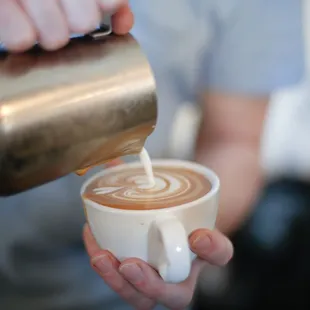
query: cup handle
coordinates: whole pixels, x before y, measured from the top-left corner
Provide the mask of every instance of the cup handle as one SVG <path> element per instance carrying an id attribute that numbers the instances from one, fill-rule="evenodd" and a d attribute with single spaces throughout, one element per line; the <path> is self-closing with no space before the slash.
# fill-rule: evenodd
<path id="1" fill-rule="evenodd" d="M 152 249 L 152 256 L 157 256 L 155 264 L 160 275 L 164 280 L 165 282 L 174 283 L 179 283 L 188 278 L 191 270 L 191 252 L 189 246 L 187 234 L 181 222 L 175 216 L 168 216 L 170 217 L 161 218 L 154 220 L 150 236 L 154 240 L 150 240 L 150 246 Z"/>

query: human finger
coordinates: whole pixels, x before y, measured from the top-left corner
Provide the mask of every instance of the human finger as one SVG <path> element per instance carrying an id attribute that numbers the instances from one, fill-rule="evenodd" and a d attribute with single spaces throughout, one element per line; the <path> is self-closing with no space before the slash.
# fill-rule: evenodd
<path id="1" fill-rule="evenodd" d="M 29 18 L 21 8 L 16 1 L 12 0 L 0 0 L 0 42 L 2 42 L 8 50 L 12 51 L 19 52 L 26 50 L 30 48 L 35 44 L 36 40 L 36 33 L 34 28 Z"/>
<path id="2" fill-rule="evenodd" d="M 211 231 L 207 229 L 199 229 L 191 234 L 189 241 L 192 251 L 198 255 L 202 259 L 212 264 L 220 266 L 227 264 L 233 255 L 233 246 L 231 242 L 227 237 L 217 230 Z"/>
<path id="3" fill-rule="evenodd" d="M 96 0 L 61 0 L 62 7 L 66 16 L 67 22 L 70 30 L 75 33 L 84 34 L 88 33 L 96 29 L 100 23 L 101 19 L 101 12 Z"/>
<path id="4" fill-rule="evenodd" d="M 129 282 L 140 292 L 151 299 L 153 299 L 171 309 L 181 309 L 188 306 L 193 296 L 194 289 L 198 274 L 205 263 L 197 260 L 193 265 L 190 277 L 184 282 L 177 284 L 169 284 L 164 282 L 164 281 L 155 270 L 146 263 L 138 259 L 130 259 L 125 261 L 121 264 L 119 269 L 124 278 Z"/>
<path id="5" fill-rule="evenodd" d="M 97 0 L 98 5 L 101 7 L 104 12 L 116 12 L 123 4 L 127 2 L 126 0 Z"/>
<path id="6" fill-rule="evenodd" d="M 113 32 L 120 35 L 128 33 L 132 27 L 134 22 L 134 17 L 132 12 L 128 4 L 128 1 L 124 0 L 98 0 L 98 2 L 104 14 L 105 13 L 114 13 L 112 17 L 112 24 Z"/>
<path id="7" fill-rule="evenodd" d="M 100 249 L 95 240 L 90 230 L 88 225 L 86 224 L 84 228 L 83 235 L 84 240 L 87 251 L 91 258 L 91 265 L 95 271 L 99 274 L 106 284 L 118 294 L 125 300 L 139 310 L 147 310 L 152 309 L 154 305 L 154 301 L 146 297 L 141 294 L 126 280 L 123 277 L 118 270 L 120 264 L 114 256 L 110 252 Z"/>
<path id="8" fill-rule="evenodd" d="M 68 43 L 69 39 L 69 28 L 66 20 L 65 15 L 60 6 L 58 1 L 52 0 L 19 0 L 27 14 L 28 14 L 37 30 L 39 44 L 44 48 L 48 50 L 54 50 L 62 47 Z"/>
<path id="9" fill-rule="evenodd" d="M 118 11 L 112 16 L 112 28 L 115 33 L 121 35 L 128 33 L 131 29 L 134 23 L 134 16 L 132 12 L 127 3 L 124 4 L 124 5 L 120 7 Z"/>
<path id="10" fill-rule="evenodd" d="M 101 251 L 102 251 L 98 245 L 92 233 L 88 224 L 85 224 L 83 230 L 83 238 L 86 250 L 90 258 L 100 255 Z"/>

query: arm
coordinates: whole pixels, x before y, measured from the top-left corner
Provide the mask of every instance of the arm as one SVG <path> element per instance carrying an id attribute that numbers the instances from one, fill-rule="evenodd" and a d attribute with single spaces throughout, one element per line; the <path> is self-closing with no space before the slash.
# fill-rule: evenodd
<path id="1" fill-rule="evenodd" d="M 250 211 L 251 203 L 259 191 L 261 180 L 259 161 L 260 150 L 260 139 L 269 95 L 275 90 L 295 83 L 302 77 L 304 68 L 303 53 L 303 42 L 300 5 L 292 1 L 278 1 L 257 0 L 253 1 L 242 1 L 225 20 L 223 30 L 214 37 L 214 46 L 210 58 L 206 57 L 203 66 L 202 80 L 206 89 L 218 91 L 205 93 L 203 97 L 204 119 L 197 145 L 197 160 L 214 169 L 219 175 L 222 183 L 221 190 L 221 197 L 218 224 L 219 229 L 225 233 L 231 233 L 239 226 Z"/>
<path id="2" fill-rule="evenodd" d="M 263 126 L 264 118 L 268 102 L 268 97 L 249 97 L 243 96 L 222 94 L 213 92 L 204 93 L 203 100 L 203 121 L 198 138 L 196 153 L 196 159 L 200 162 L 216 171 L 221 180 L 221 196 L 219 213 L 217 226 L 220 231 L 228 234 L 237 229 L 249 212 L 251 212 L 251 206 L 260 188 L 261 182 L 261 173 L 259 161 L 260 136 Z"/>

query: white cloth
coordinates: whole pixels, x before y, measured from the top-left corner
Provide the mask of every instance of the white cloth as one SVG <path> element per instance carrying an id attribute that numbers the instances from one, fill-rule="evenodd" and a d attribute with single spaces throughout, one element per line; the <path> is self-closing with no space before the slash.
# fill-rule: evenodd
<path id="1" fill-rule="evenodd" d="M 303 79 L 296 85 L 277 91 L 272 97 L 267 117 L 265 121 L 265 127 L 262 139 L 262 166 L 268 179 L 274 179 L 284 177 L 293 177 L 301 180 L 310 181 L 310 1 L 303 0 L 303 26 L 306 70 Z"/>

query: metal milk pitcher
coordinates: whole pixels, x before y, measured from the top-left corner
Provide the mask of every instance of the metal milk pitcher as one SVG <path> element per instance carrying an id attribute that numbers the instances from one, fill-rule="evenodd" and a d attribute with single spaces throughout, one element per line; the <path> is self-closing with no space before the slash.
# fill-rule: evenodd
<path id="1" fill-rule="evenodd" d="M 66 48 L 55 52 L 46 52 L 38 48 L 23 54 L 0 54 L 0 196 L 12 195 L 59 178 L 73 172 L 88 168 L 128 154 L 140 153 L 146 139 L 152 132 L 155 126 L 157 117 L 157 106 L 155 81 L 151 69 L 136 40 L 131 35 L 121 36 L 109 35 L 98 40 L 87 38 L 73 40 Z"/>

